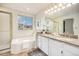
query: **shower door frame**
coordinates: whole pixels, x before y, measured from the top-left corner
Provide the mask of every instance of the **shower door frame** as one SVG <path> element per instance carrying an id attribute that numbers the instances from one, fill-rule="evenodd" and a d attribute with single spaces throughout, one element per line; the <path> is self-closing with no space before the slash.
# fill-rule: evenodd
<path id="1" fill-rule="evenodd" d="M 12 38 L 12 13 L 11 12 L 1 11 L 0 9 L 0 13 L 3 13 L 11 15 L 10 16 L 9 25 L 10 23 L 9 27 L 10 25 L 10 48 L 6 48 L 1 50 L 0 51 L 6 50 L 11 48 L 11 44 Z"/>

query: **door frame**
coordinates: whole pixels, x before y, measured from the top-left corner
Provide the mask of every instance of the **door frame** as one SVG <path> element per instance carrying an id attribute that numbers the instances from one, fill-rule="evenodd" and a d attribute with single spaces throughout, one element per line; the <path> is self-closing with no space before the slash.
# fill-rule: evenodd
<path id="1" fill-rule="evenodd" d="M 10 16 L 10 22 L 9 20 L 10 25 L 10 49 L 11 47 L 11 42 L 13 37 L 12 32 L 13 27 L 12 26 L 12 13 L 10 12 L 2 11 L 0 10 L 1 13 L 9 14 Z M 4 49 L 0 50 L 1 51 L 9 49 L 9 48 Z"/>

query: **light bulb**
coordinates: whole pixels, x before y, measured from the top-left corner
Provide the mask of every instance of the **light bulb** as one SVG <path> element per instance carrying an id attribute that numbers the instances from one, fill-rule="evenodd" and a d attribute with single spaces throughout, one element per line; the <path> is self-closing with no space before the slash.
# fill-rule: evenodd
<path id="1" fill-rule="evenodd" d="M 69 7 L 73 4 L 67 4 L 66 7 Z"/>

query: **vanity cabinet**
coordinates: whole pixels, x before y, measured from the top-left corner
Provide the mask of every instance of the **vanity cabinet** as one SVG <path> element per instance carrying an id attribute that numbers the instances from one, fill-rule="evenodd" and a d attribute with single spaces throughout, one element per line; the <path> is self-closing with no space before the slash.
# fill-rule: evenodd
<path id="1" fill-rule="evenodd" d="M 49 39 L 49 56 L 61 56 L 63 54 L 63 50 L 62 47 L 63 47 L 62 43 L 59 42 L 52 39 Z"/>
<path id="2" fill-rule="evenodd" d="M 48 55 L 51 56 L 79 56 L 79 52 L 78 54 L 79 50 L 79 47 L 71 44 L 60 41 L 57 40 L 53 38 L 49 39 L 51 38 L 40 36 L 38 36 L 37 43 L 39 49 L 40 49 Z"/>
<path id="3" fill-rule="evenodd" d="M 38 48 L 42 50 L 42 51 L 48 55 L 48 38 L 40 36 L 38 36 L 37 45 Z"/>
<path id="4" fill-rule="evenodd" d="M 78 52 L 79 52 L 79 48 L 77 49 L 78 48 L 73 46 L 72 48 L 72 45 L 64 43 L 64 42 L 57 41 L 53 39 L 49 39 L 49 56 L 72 56 L 79 55 L 79 54 Z M 78 53 L 77 55 L 76 53 L 77 53 Z"/>
<path id="5" fill-rule="evenodd" d="M 66 43 L 58 41 L 51 39 L 49 39 L 49 56 L 75 56 L 79 55 L 78 51 L 79 53 L 79 47 Z"/>

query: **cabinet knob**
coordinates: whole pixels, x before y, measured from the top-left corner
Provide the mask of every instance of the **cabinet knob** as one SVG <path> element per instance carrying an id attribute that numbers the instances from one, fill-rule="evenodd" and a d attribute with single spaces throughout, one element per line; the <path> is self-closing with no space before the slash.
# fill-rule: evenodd
<path id="1" fill-rule="evenodd" d="M 63 52 L 64 51 L 61 51 L 61 55 Z"/>

